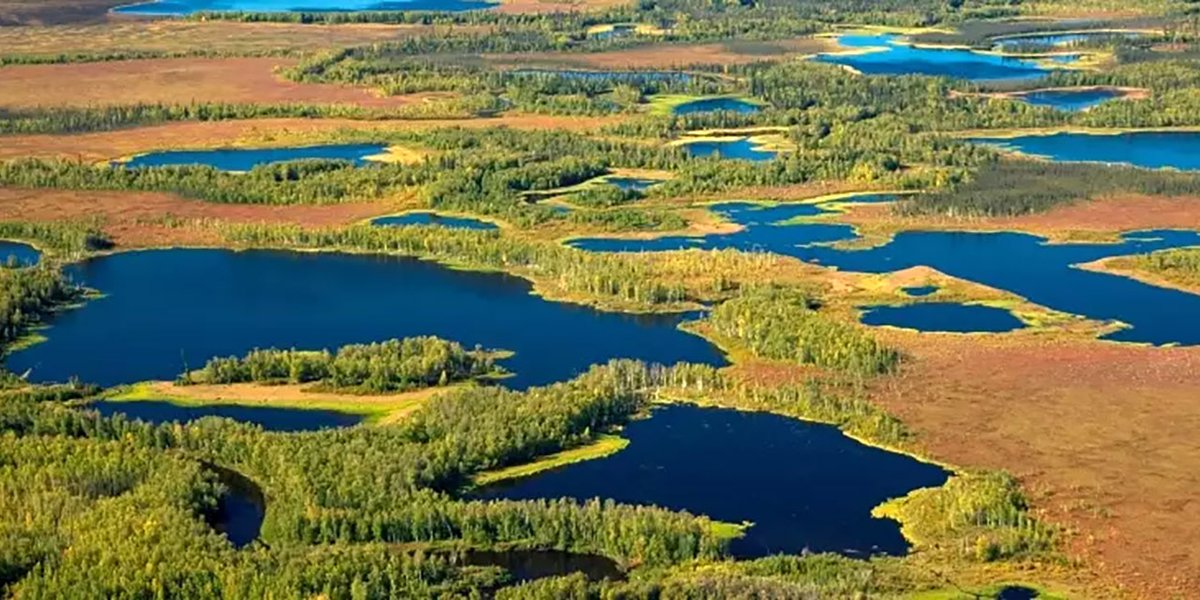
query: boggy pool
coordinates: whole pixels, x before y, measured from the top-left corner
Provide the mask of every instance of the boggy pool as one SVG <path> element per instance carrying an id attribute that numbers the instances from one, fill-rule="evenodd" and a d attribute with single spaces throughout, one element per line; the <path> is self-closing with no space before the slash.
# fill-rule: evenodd
<path id="1" fill-rule="evenodd" d="M 908 549 L 895 521 L 871 518 L 872 507 L 917 488 L 942 485 L 949 474 L 939 467 L 902 455 L 867 446 L 851 439 L 832 426 L 809 423 L 770 414 L 672 404 L 653 411 L 651 418 L 631 422 L 622 434 L 630 439 L 628 448 L 604 458 L 586 461 L 485 488 L 476 493 L 483 498 L 525 499 L 570 497 L 578 499 L 610 498 L 623 503 L 651 504 L 736 523 L 751 521 L 756 524 L 730 546 L 733 554 L 740 557 L 758 557 L 782 552 L 825 551 L 862 555 L 881 553 L 902 554 Z"/>
<path id="2" fill-rule="evenodd" d="M 495 230 L 499 228 L 493 223 L 474 218 L 444 215 L 428 211 L 413 211 L 402 214 L 382 217 L 371 220 L 372 224 L 378 226 L 399 226 L 420 225 L 437 226 L 454 229 L 489 230 Z"/>
<path id="3" fill-rule="evenodd" d="M 183 406 L 164 401 L 149 400 L 143 401 L 107 401 L 103 400 L 89 404 L 87 408 L 95 410 L 106 417 L 118 414 L 155 424 L 170 422 L 189 422 L 206 417 L 222 417 L 261 426 L 264 430 L 285 432 L 308 431 L 352 426 L 362 421 L 360 416 L 336 411 L 260 406 L 227 405 L 221 404 Z"/>
<path id="4" fill-rule="evenodd" d="M 895 34 L 847 34 L 836 37 L 838 42 L 848 52 L 819 54 L 813 60 L 848 67 L 866 75 L 900 75 L 911 74 L 949 77 L 974 81 L 1003 80 L 1023 80 L 1041 78 L 1049 73 L 1050 69 L 1032 60 L 977 52 L 965 49 L 950 49 L 919 47 L 904 43 Z"/>
<path id="5" fill-rule="evenodd" d="M 0 264 L 6 265 L 11 264 L 17 266 L 28 266 L 33 265 L 39 262 L 41 254 L 36 248 L 24 243 L 4 240 L 0 240 Z"/>
<path id="6" fill-rule="evenodd" d="M 357 166 L 367 164 L 369 157 L 385 153 L 388 147 L 383 144 L 339 144 L 308 146 L 271 148 L 225 148 L 202 150 L 178 150 L 154 152 L 138 155 L 118 165 L 128 168 L 192 165 L 203 165 L 230 172 L 246 172 L 257 166 L 274 163 L 309 159 L 346 160 Z"/>
<path id="7" fill-rule="evenodd" d="M 1121 97 L 1124 93 L 1119 90 L 1111 88 L 1087 88 L 1073 89 L 1064 88 L 1056 89 L 1035 90 L 1012 95 L 1013 98 L 1035 106 L 1045 106 L 1068 112 L 1076 112 L 1086 110 L 1110 100 Z"/>
<path id="8" fill-rule="evenodd" d="M 988 233 L 932 231 L 902 231 L 886 244 L 868 249 L 840 249 L 829 244 L 858 237 L 849 225 L 828 222 L 785 224 L 788 219 L 818 215 L 829 211 L 820 205 L 804 204 L 765 206 L 747 203 L 726 203 L 713 206 L 713 211 L 746 228 L 736 233 L 695 237 L 666 237 L 648 240 L 576 239 L 569 244 L 590 251 L 628 252 L 657 251 L 691 248 L 732 248 L 772 252 L 849 271 L 872 273 L 892 272 L 916 266 L 927 266 L 959 278 L 1006 290 L 1048 308 L 1103 321 L 1116 321 L 1129 325 L 1105 337 L 1112 340 L 1158 344 L 1200 344 L 1200 295 L 1148 285 L 1129 278 L 1084 270 L 1073 266 L 1108 257 L 1144 253 L 1169 248 L 1200 245 L 1200 233 L 1185 231 L 1151 231 L 1125 235 L 1119 244 L 1052 244 L 1036 236 L 1016 232 Z"/>
<path id="9" fill-rule="evenodd" d="M 589 366 L 619 357 L 671 364 L 680 360 L 718 365 L 725 362 L 720 352 L 706 341 L 676 328 L 688 315 L 634 315 L 604 312 L 576 305 L 546 301 L 532 294 L 528 281 L 505 275 L 454 270 L 429 262 L 397 257 L 324 253 L 176 249 L 125 253 L 95 258 L 68 268 L 74 278 L 106 295 L 55 317 L 44 333 L 48 340 L 8 356 L 7 367 L 18 374 L 29 370 L 34 381 L 63 381 L 73 376 L 105 386 L 151 379 L 172 379 L 187 368 L 197 368 L 211 357 L 243 354 L 255 348 L 333 349 L 342 345 L 421 335 L 435 335 L 471 346 L 508 349 L 517 353 L 502 364 L 516 375 L 504 383 L 517 388 L 569 379 Z"/>

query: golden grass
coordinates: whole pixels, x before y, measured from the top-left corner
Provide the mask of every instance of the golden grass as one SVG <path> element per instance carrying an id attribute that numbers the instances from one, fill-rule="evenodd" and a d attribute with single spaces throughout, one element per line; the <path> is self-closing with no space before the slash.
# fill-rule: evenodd
<path id="1" fill-rule="evenodd" d="M 483 486 L 501 481 L 525 477 L 544 471 L 583 461 L 606 457 L 622 450 L 630 444 L 628 440 L 617 435 L 600 435 L 591 443 L 541 457 L 532 462 L 478 473 L 471 479 L 474 486 Z"/>

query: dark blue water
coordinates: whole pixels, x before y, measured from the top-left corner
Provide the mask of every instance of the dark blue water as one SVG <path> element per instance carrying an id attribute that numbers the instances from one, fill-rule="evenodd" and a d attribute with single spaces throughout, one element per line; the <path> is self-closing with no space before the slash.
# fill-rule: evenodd
<path id="1" fill-rule="evenodd" d="M 629 83 L 646 82 L 686 82 L 692 79 L 691 74 L 675 71 L 602 71 L 559 69 L 525 68 L 509 71 L 513 75 L 540 77 L 558 77 L 595 82 L 625 82 Z"/>
<path id="2" fill-rule="evenodd" d="M 521 583 L 538 579 L 570 575 L 574 573 L 583 573 L 588 580 L 597 581 L 607 579 L 617 581 L 625 579 L 625 575 L 615 562 L 608 558 L 596 555 L 582 554 L 551 550 L 515 550 L 501 551 L 469 550 L 457 555 L 451 555 L 451 559 L 461 564 L 475 566 L 493 566 L 502 568 L 511 575 L 513 583 Z"/>
<path id="3" fill-rule="evenodd" d="M 400 1 L 357 0 L 160 0 L 123 6 L 112 9 L 116 13 L 140 15 L 181 16 L 199 12 L 222 12 L 231 11 L 254 12 L 332 12 L 355 11 L 441 11 L 454 12 L 490 8 L 496 4 L 477 0 L 422 0 Z"/>
<path id="4" fill-rule="evenodd" d="M 693 157 L 706 157 L 713 156 L 718 158 L 747 160 L 756 162 L 767 161 L 776 157 L 777 152 L 757 148 L 749 138 L 740 138 L 732 141 L 720 140 L 706 140 L 690 141 L 683 144 L 683 148 Z"/>
<path id="5" fill-rule="evenodd" d="M 115 414 L 123 414 L 130 418 L 137 419 L 151 423 L 180 422 L 186 423 L 206 417 L 222 417 L 261 426 L 264 430 L 289 432 L 306 431 L 353 426 L 361 422 L 362 416 L 327 410 L 313 410 L 277 407 L 224 405 L 182 406 L 163 401 L 98 401 L 87 406 L 106 417 Z"/>
<path id="6" fill-rule="evenodd" d="M 672 114 L 681 116 L 685 115 L 721 111 L 748 114 L 759 112 L 760 106 L 737 98 L 719 97 L 717 98 L 704 98 L 677 105 L 672 110 Z"/>
<path id="7" fill-rule="evenodd" d="M 399 215 L 382 217 L 372 220 L 372 225 L 385 226 L 430 225 L 456 229 L 491 230 L 499 229 L 495 224 L 477 219 L 466 217 L 458 217 L 442 215 L 433 212 L 415 211 Z"/>
<path id="8" fill-rule="evenodd" d="M 1116 134 L 1057 133 L 1048 135 L 1032 135 L 1010 138 L 976 138 L 972 141 L 1063 162 L 1097 162 L 1130 165 L 1147 168 L 1174 168 L 1182 170 L 1200 170 L 1200 132 L 1133 132 Z"/>
<path id="9" fill-rule="evenodd" d="M 205 463 L 206 467 L 216 472 L 221 483 L 226 486 L 226 493 L 220 497 L 216 512 L 207 516 L 210 525 L 219 532 L 224 533 L 231 544 L 237 548 L 242 548 L 258 538 L 265 515 L 266 502 L 261 490 L 256 483 L 238 472 L 213 464 Z"/>
<path id="10" fill-rule="evenodd" d="M 105 386 L 151 379 L 172 379 L 186 368 L 197 368 L 213 356 L 241 355 L 255 348 L 333 349 L 341 345 L 433 334 L 465 345 L 514 350 L 516 355 L 502 364 L 517 374 L 504 382 L 516 388 L 568 379 L 590 366 L 616 357 L 667 363 L 679 361 L 725 364 L 720 352 L 702 339 L 675 328 L 685 315 L 632 315 L 602 312 L 572 304 L 549 302 L 531 294 L 529 282 L 509 276 L 452 270 L 430 262 L 394 257 L 340 254 L 177 249 L 128 253 L 96 258 L 70 268 L 73 278 L 107 295 L 56 316 L 45 333 L 49 340 L 9 356 L 6 363 L 15 373 L 31 369 L 34 381 L 64 381 L 73 376 Z"/>
<path id="11" fill-rule="evenodd" d="M 609 176 L 603 181 L 622 190 L 626 190 L 645 191 L 654 185 L 661 183 L 661 180 L 645 178 L 630 177 Z"/>
<path id="12" fill-rule="evenodd" d="M 27 266 L 35 264 L 40 260 L 41 253 L 35 248 L 27 244 L 4 240 L 0 240 L 0 264 L 14 264 L 22 266 Z"/>
<path id="13" fill-rule="evenodd" d="M 1200 245 L 1200 233 L 1180 231 L 1150 231 L 1126 235 L 1120 244 L 1047 244 L 1043 238 L 1021 233 L 989 233 L 916 231 L 899 233 L 888 244 L 864 250 L 844 250 L 820 243 L 856 239 L 853 229 L 843 224 L 819 223 L 788 226 L 778 224 L 782 217 L 818 214 L 824 209 L 811 205 L 788 205 L 766 208 L 744 203 L 714 205 L 713 210 L 747 227 L 738 233 L 691 238 L 671 237 L 648 240 L 576 239 L 570 245 L 593 251 L 631 252 L 699 248 L 732 248 L 774 252 L 850 271 L 877 273 L 893 272 L 916 266 L 928 266 L 952 276 L 1012 292 L 1038 305 L 1103 321 L 1118 321 L 1132 326 L 1106 336 L 1112 340 L 1158 344 L 1200 344 L 1200 295 L 1143 284 L 1133 279 L 1072 268 L 1076 264 L 1092 262 L 1107 257 L 1145 253 L 1168 248 Z"/>
<path id="14" fill-rule="evenodd" d="M 943 469 L 902 455 L 870 447 L 848 438 L 832 426 L 813 424 L 764 413 L 745 413 L 731 410 L 674 405 L 655 410 L 651 419 L 630 422 L 623 434 L 632 441 L 627 448 L 606 458 L 582 462 L 481 490 L 482 497 L 521 499 L 571 497 L 579 499 L 611 498 L 624 503 L 652 504 L 732 522 L 752 521 L 756 524 L 730 548 L 736 556 L 752 557 L 809 550 L 861 554 L 878 553 L 901 554 L 908 548 L 896 522 L 871 518 L 871 508 L 920 487 L 942 485 L 948 476 Z"/>
<path id="15" fill-rule="evenodd" d="M 1035 106 L 1046 106 L 1060 110 L 1076 112 L 1085 110 L 1122 95 L 1118 90 L 1106 88 L 1087 88 L 1075 90 L 1065 89 L 1042 90 L 1025 93 L 1014 96 L 1014 98 Z"/>
<path id="16" fill-rule="evenodd" d="M 189 150 L 154 152 L 138 156 L 123 164 L 127 168 L 149 167 L 175 165 L 208 165 L 223 171 L 244 172 L 262 164 L 309 159 L 339 159 L 349 161 L 359 166 L 367 163 L 366 157 L 382 154 L 388 147 L 384 144 L 343 144 L 281 148 L 234 148 L 203 150 Z"/>
<path id="17" fill-rule="evenodd" d="M 1030 60 L 981 53 L 963 49 L 920 48 L 902 43 L 897 35 L 884 34 L 880 35 L 843 35 L 836 38 L 841 45 L 850 49 L 879 49 L 861 54 L 819 54 L 813 60 L 846 66 L 868 75 L 900 75 L 911 74 L 949 77 L 976 81 L 999 80 L 1019 80 L 1039 78 L 1048 74 L 1047 69 Z"/>
<path id="18" fill-rule="evenodd" d="M 930 285 L 925 286 L 921 286 L 905 287 L 901 289 L 907 294 L 914 297 L 921 297 L 931 295 L 939 290 L 939 286 Z"/>
<path id="19" fill-rule="evenodd" d="M 861 320 L 865 324 L 875 326 L 891 326 L 929 332 L 950 332 L 959 333 L 982 332 L 996 333 L 1012 331 L 1024 327 L 1024 323 L 1007 310 L 981 305 L 968 305 L 946 302 L 927 302 L 898 306 L 878 306 L 866 307 Z"/>

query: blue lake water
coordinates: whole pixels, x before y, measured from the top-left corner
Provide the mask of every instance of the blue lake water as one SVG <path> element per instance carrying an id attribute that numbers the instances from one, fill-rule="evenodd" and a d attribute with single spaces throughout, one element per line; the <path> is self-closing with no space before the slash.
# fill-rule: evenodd
<path id="1" fill-rule="evenodd" d="M 946 302 L 925 302 L 900 306 L 881 306 L 865 307 L 861 321 L 867 325 L 880 326 L 891 326 L 930 332 L 953 332 L 958 333 L 981 332 L 995 333 L 1012 331 L 1024 327 L 1024 323 L 1017 318 L 1009 311 L 994 307 Z"/>
<path id="2" fill-rule="evenodd" d="M 489 487 L 478 492 L 482 497 L 520 499 L 570 497 L 580 499 L 611 498 L 624 503 L 652 504 L 732 522 L 752 521 L 756 524 L 730 548 L 737 557 L 754 557 L 783 552 L 798 553 L 805 549 L 853 554 L 902 554 L 908 549 L 896 522 L 871 518 L 872 508 L 891 498 L 902 496 L 916 488 L 941 485 L 949 475 L 939 467 L 855 442 L 831 426 L 808 423 L 775 415 L 673 404 L 654 410 L 652 418 L 630 422 L 623 433 L 631 442 L 627 448 L 608 457 L 582 462 Z"/>
<path id="3" fill-rule="evenodd" d="M 1183 170 L 1200 170 L 1200 132 L 1131 132 L 1110 135 L 1078 133 L 1058 133 L 1047 135 L 1032 135 L 1010 138 L 976 138 L 972 141 L 1063 162 L 1097 162 L 1130 165 L 1147 168 L 1173 168 Z"/>
<path id="4" fill-rule="evenodd" d="M 591 365 L 618 357 L 666 363 L 681 361 L 725 364 L 720 352 L 702 339 L 675 328 L 685 315 L 633 315 L 603 312 L 572 304 L 549 302 L 530 294 L 531 284 L 517 277 L 454 270 L 429 262 L 396 257 L 319 253 L 175 249 L 116 254 L 89 260 L 68 269 L 74 278 L 106 295 L 53 318 L 45 341 L 7 357 L 7 366 L 16 373 L 29 369 L 34 381 L 64 381 L 73 376 L 105 386 L 151 379 L 172 379 L 186 368 L 197 368 L 213 356 L 241 355 L 255 348 L 333 349 L 346 344 L 432 334 L 464 344 L 513 350 L 517 354 L 502 364 L 517 374 L 503 383 L 517 388 L 569 379 Z"/>
<path id="5" fill-rule="evenodd" d="M 0 263 L 8 265 L 10 263 L 22 266 L 27 266 L 35 264 L 40 260 L 41 253 L 35 248 L 27 244 L 4 240 L 0 240 Z"/>
<path id="6" fill-rule="evenodd" d="M 206 417 L 222 417 L 261 426 L 264 430 L 289 432 L 306 431 L 354 426 L 363 420 L 361 416 L 328 410 L 314 410 L 261 406 L 212 405 L 196 406 L 182 406 L 163 401 L 100 401 L 88 405 L 88 409 L 94 409 L 104 416 L 123 414 L 127 417 L 157 424 L 168 422 L 189 422 Z"/>
<path id="7" fill-rule="evenodd" d="M 830 53 L 817 55 L 813 60 L 850 67 L 866 75 L 900 75 L 911 74 L 949 77 L 974 81 L 1003 80 L 1023 80 L 1043 77 L 1050 71 L 1031 60 L 982 53 L 964 49 L 918 48 L 901 42 L 899 36 L 888 34 L 876 35 L 840 35 L 837 39 L 840 44 L 849 49 L 872 50 L 858 54 L 842 54 Z"/>
<path id="8" fill-rule="evenodd" d="M 845 224 L 826 222 L 787 226 L 779 223 L 791 217 L 819 215 L 826 209 L 812 205 L 785 205 L 765 207 L 747 203 L 730 203 L 713 206 L 714 211 L 746 228 L 736 233 L 698 237 L 667 237 L 648 240 L 576 239 L 570 245 L 593 251 L 631 252 L 702 248 L 731 248 L 778 253 L 852 272 L 881 273 L 927 265 L 946 274 L 1011 292 L 1049 308 L 1103 321 L 1118 321 L 1132 326 L 1109 335 L 1107 339 L 1158 344 L 1200 344 L 1200 295 L 1148 285 L 1131 279 L 1071 267 L 1076 265 L 1114 256 L 1138 254 L 1169 248 L 1200 245 L 1200 233 L 1184 231 L 1157 231 L 1128 234 L 1120 244 L 1050 244 L 1036 236 L 1014 232 L 990 233 L 929 231 L 900 232 L 889 243 L 869 249 L 849 250 L 832 247 L 827 243 L 857 238 L 853 229 Z"/>
<path id="9" fill-rule="evenodd" d="M 679 116 L 693 114 L 722 111 L 749 114 L 759 112 L 759 105 L 736 98 L 718 97 L 716 98 L 704 98 L 677 105 L 672 110 L 672 114 Z"/>
<path id="10" fill-rule="evenodd" d="M 259 537 L 266 510 L 266 500 L 257 484 L 240 473 L 214 464 L 206 463 L 206 467 L 216 472 L 220 481 L 226 488 L 226 492 L 219 498 L 216 512 L 207 516 L 210 525 L 219 532 L 223 533 L 234 547 L 242 548 Z"/>
<path id="11" fill-rule="evenodd" d="M 273 163 L 308 159 L 345 160 L 359 166 L 366 164 L 368 157 L 386 152 L 387 144 L 340 144 L 281 148 L 231 148 L 204 150 L 186 150 L 153 152 L 137 156 L 122 165 L 128 168 L 149 167 L 176 165 L 207 165 L 223 171 L 246 172 L 256 166 Z"/>
<path id="12" fill-rule="evenodd" d="M 415 211 L 399 215 L 376 218 L 371 221 L 372 225 L 386 226 L 429 225 L 457 229 L 490 230 L 499 229 L 494 223 L 472 218 L 441 215 L 431 212 Z"/>
<path id="13" fill-rule="evenodd" d="M 510 574 L 513 583 L 521 583 L 548 577 L 566 576 L 575 573 L 581 573 L 588 579 L 592 581 L 610 580 L 617 581 L 625 579 L 625 575 L 615 562 L 603 556 L 572 553 L 550 550 L 512 550 L 502 551 L 468 550 L 458 554 L 453 554 L 448 557 L 457 564 L 476 566 L 493 566 L 502 568 Z"/>
<path id="14" fill-rule="evenodd" d="M 1118 90 L 1105 88 L 1087 88 L 1075 90 L 1065 89 L 1041 90 L 1015 95 L 1015 99 L 1037 106 L 1046 106 L 1060 110 L 1076 112 L 1088 109 L 1109 100 L 1120 97 L 1122 93 Z"/>
<path id="15" fill-rule="evenodd" d="M 646 178 L 610 176 L 603 181 L 622 190 L 627 190 L 644 191 L 657 184 L 662 183 L 662 180 Z"/>
<path id="16" fill-rule="evenodd" d="M 728 159 L 737 159 L 758 162 L 771 160 L 777 156 L 776 152 L 759 148 L 748 138 L 741 138 L 734 140 L 708 140 L 700 139 L 686 142 L 681 146 L 693 157 L 714 157 Z"/>
<path id="17" fill-rule="evenodd" d="M 440 11 L 455 12 L 491 8 L 495 3 L 473 0 L 422 0 L 400 1 L 358 0 L 161 0 L 157 1 L 131 4 L 111 9 L 116 13 L 138 15 L 171 16 L 183 16 L 198 12 L 329 12 L 368 11 Z"/>

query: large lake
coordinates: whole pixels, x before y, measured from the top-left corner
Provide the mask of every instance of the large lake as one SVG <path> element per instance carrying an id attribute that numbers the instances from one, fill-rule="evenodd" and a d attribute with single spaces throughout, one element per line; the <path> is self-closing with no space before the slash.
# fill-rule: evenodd
<path id="1" fill-rule="evenodd" d="M 754 521 L 745 538 L 735 541 L 730 550 L 738 557 L 755 557 L 784 552 L 827 551 L 848 554 L 903 554 L 908 548 L 895 521 L 871 518 L 872 507 L 917 488 L 942 485 L 949 474 L 939 467 L 851 440 L 832 426 L 813 424 L 775 415 L 682 405 L 672 405 L 653 410 L 652 418 L 630 422 L 623 434 L 631 440 L 628 448 L 604 458 L 582 462 L 482 489 L 478 494 L 485 498 L 610 498 L 624 503 L 651 504 L 736 523 Z"/>
<path id="2" fill-rule="evenodd" d="M 912 46 L 901 41 L 899 36 L 892 34 L 849 34 L 836 37 L 838 42 L 850 52 L 818 54 L 813 60 L 845 66 L 867 75 L 918 75 L 941 76 L 974 81 L 1035 79 L 1045 76 L 1051 70 L 1031 60 L 978 52 L 965 49 L 947 49 Z"/>
<path id="3" fill-rule="evenodd" d="M 515 277 L 453 270 L 430 262 L 396 257 L 321 253 L 176 249 L 126 253 L 96 258 L 69 268 L 74 278 L 106 295 L 55 317 L 46 331 L 47 341 L 8 356 L 7 366 L 17 374 L 29 370 L 34 381 L 63 381 L 73 376 L 106 386 L 150 379 L 172 379 L 186 368 L 197 368 L 211 357 L 243 354 L 255 348 L 334 349 L 340 345 L 433 334 L 465 345 L 514 350 L 517 354 L 501 363 L 516 374 L 504 383 L 517 388 L 569 379 L 591 365 L 619 357 L 666 363 L 685 361 L 724 365 L 722 354 L 708 342 L 676 328 L 684 315 L 633 315 L 604 312 L 576 305 L 546 301 L 530 293 L 530 283 Z"/>
<path id="4" fill-rule="evenodd" d="M 712 206 L 713 211 L 746 227 L 737 233 L 699 237 L 666 237 L 649 240 L 577 239 L 569 244 L 592 251 L 632 252 L 697 248 L 733 248 L 787 255 L 849 271 L 873 273 L 892 272 L 916 266 L 928 266 L 952 276 L 1003 289 L 1050 308 L 1103 321 L 1117 321 L 1130 325 L 1106 337 L 1113 340 L 1159 344 L 1200 344 L 1200 295 L 1148 285 L 1133 279 L 1079 269 L 1072 266 L 1108 257 L 1144 253 L 1169 248 L 1200 245 L 1200 234 L 1189 231 L 1151 231 L 1125 235 L 1119 244 L 1052 244 L 1036 236 L 1014 232 L 990 233 L 931 231 L 902 231 L 886 244 L 868 249 L 847 250 L 831 246 L 830 242 L 852 240 L 857 237 L 851 226 L 830 222 L 789 225 L 787 219 L 820 215 L 827 209 L 811 204 L 764 206 L 747 203 L 728 203 Z"/>
<path id="5" fill-rule="evenodd" d="M 1147 168 L 1173 168 L 1181 170 L 1200 170 L 1200 132 L 1176 131 L 1144 131 L 1113 134 L 1097 134 L 1066 132 L 1043 135 L 1031 135 L 1001 138 L 972 138 L 974 142 L 992 145 L 1003 149 L 1063 162 L 1094 162 L 1129 165 Z"/>

